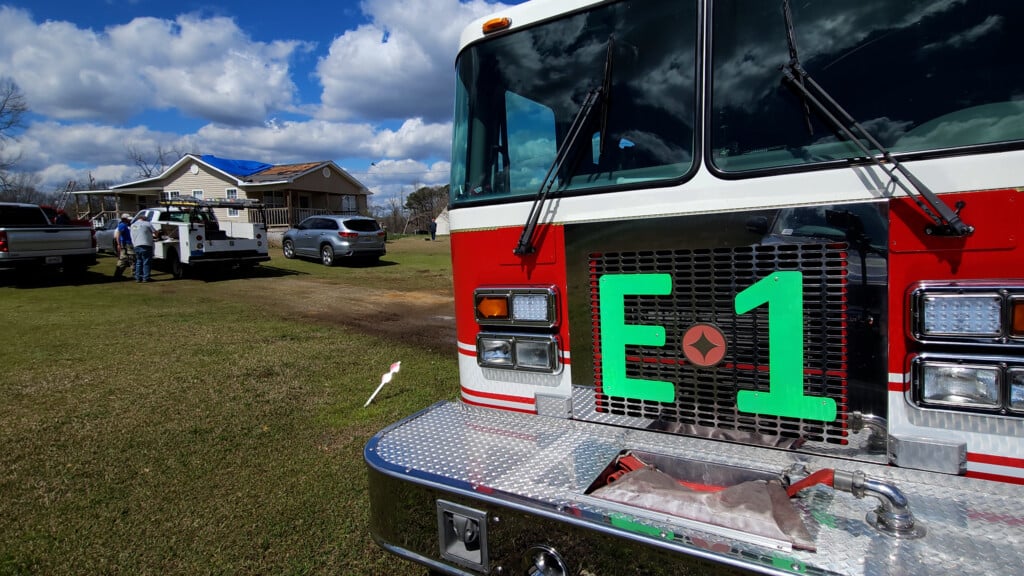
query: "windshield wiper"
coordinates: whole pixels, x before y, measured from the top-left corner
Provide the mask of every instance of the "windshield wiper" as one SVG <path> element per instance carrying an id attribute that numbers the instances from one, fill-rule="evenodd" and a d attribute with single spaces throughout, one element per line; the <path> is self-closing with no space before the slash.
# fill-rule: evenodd
<path id="1" fill-rule="evenodd" d="M 863 127 L 815 81 L 802 67 L 796 48 L 794 28 L 790 8 L 789 0 L 782 0 L 782 5 L 790 56 L 790 60 L 782 68 L 783 75 L 805 99 L 805 106 L 809 103 L 839 131 L 883 171 L 888 174 L 892 182 L 906 193 L 932 221 L 935 225 L 926 227 L 925 234 L 964 237 L 974 233 L 974 227 L 966 224 L 959 217 L 958 210 L 964 206 L 959 202 L 955 212 L 921 181 L 893 157 L 889 151 Z M 882 160 L 874 153 L 854 134 L 854 129 L 881 154 Z M 907 186 L 898 176 L 897 172 L 909 181 L 914 190 Z M 882 159 L 891 165 L 886 166 Z"/>
<path id="2" fill-rule="evenodd" d="M 512 252 L 517 256 L 526 256 L 537 251 L 533 241 L 536 229 L 544 204 L 557 177 L 571 153 L 576 147 L 576 143 L 587 124 L 598 100 L 602 100 L 602 116 L 599 135 L 600 140 L 599 153 L 603 153 L 608 110 L 608 95 L 610 91 L 611 73 L 614 45 L 614 39 L 611 35 L 608 40 L 602 85 L 589 90 L 575 116 L 538 190 L 517 245 Z"/>

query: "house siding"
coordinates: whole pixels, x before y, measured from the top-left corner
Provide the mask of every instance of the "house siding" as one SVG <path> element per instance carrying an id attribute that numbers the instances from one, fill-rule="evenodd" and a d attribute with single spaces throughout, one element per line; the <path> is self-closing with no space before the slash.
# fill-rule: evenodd
<path id="1" fill-rule="evenodd" d="M 225 189 L 232 187 L 239 188 L 240 196 L 242 195 L 242 189 L 236 185 L 235 180 L 223 177 L 216 173 L 210 172 L 208 167 L 200 163 L 196 163 L 200 170 L 196 175 L 190 172 L 191 163 L 186 163 L 171 175 L 163 186 L 164 191 L 179 190 L 180 195 L 191 195 L 193 190 L 203 190 L 205 199 L 225 199 Z"/>

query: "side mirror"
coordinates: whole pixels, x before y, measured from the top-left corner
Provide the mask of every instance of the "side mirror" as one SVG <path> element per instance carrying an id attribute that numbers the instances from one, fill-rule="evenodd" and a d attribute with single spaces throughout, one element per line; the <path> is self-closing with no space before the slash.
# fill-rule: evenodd
<path id="1" fill-rule="evenodd" d="M 768 230 L 769 222 L 768 218 L 764 216 L 756 216 L 748 219 L 745 226 L 748 231 L 762 235 L 766 234 Z"/>

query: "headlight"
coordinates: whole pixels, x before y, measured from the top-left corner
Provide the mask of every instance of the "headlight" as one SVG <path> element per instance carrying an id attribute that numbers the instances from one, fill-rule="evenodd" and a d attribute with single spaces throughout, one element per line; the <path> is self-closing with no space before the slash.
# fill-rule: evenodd
<path id="1" fill-rule="evenodd" d="M 477 339 L 477 361 L 479 365 L 485 367 L 554 373 L 558 371 L 560 365 L 559 361 L 557 341 L 554 336 L 547 336 L 495 334 L 478 334 Z"/>
<path id="2" fill-rule="evenodd" d="M 536 327 L 541 328 L 553 327 L 557 322 L 555 288 L 480 288 L 475 291 L 474 296 L 475 316 L 478 323 L 482 325 Z"/>
<path id="3" fill-rule="evenodd" d="M 1024 369 L 1012 369 L 1007 371 L 1007 377 L 1010 391 L 1009 406 L 1010 410 L 1018 412 L 1024 412 Z"/>
<path id="4" fill-rule="evenodd" d="M 920 402 L 927 405 L 981 409 L 997 409 L 1002 406 L 1001 383 L 1001 367 L 997 365 L 971 364 L 952 362 L 940 362 L 924 359 L 916 363 L 916 371 L 915 384 Z"/>
<path id="5" fill-rule="evenodd" d="M 482 365 L 497 367 L 506 367 L 510 368 L 513 366 L 512 347 L 512 342 L 506 338 L 494 338 L 480 337 L 477 344 L 478 362 Z"/>

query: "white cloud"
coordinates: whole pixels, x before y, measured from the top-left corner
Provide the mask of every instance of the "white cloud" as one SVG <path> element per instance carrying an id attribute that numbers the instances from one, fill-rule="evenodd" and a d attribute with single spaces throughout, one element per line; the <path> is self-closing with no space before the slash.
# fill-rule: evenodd
<path id="1" fill-rule="evenodd" d="M 321 116 L 328 119 L 348 119 L 357 117 L 392 118 L 421 117 L 433 122 L 450 117 L 453 109 L 454 61 L 461 31 L 471 20 L 500 9 L 503 5 L 476 1 L 462 3 L 455 0 L 414 0 L 399 2 L 392 0 L 365 0 L 361 6 L 371 23 L 345 33 L 334 40 L 327 55 L 321 58 L 316 70 L 323 86 Z"/>
<path id="2" fill-rule="evenodd" d="M 51 164 L 107 164 L 121 160 L 129 162 L 127 145 L 143 150 L 153 149 L 157 147 L 190 149 L 190 137 L 151 131 L 144 127 L 123 128 L 114 126 L 91 123 L 66 124 L 50 121 L 33 123 L 10 147 L 20 155 L 19 170 L 38 171 Z"/>
<path id="3" fill-rule="evenodd" d="M 296 88 L 289 75 L 289 58 L 298 50 L 308 50 L 310 45 L 298 41 L 254 42 L 231 19 L 220 17 L 203 19 L 185 14 L 172 21 L 153 18 L 136 18 L 123 25 L 112 26 L 100 32 L 79 28 L 68 22 L 49 21 L 37 24 L 26 11 L 0 6 L 0 28 L 6 32 L 0 37 L 0 75 L 13 78 L 25 95 L 34 113 L 65 120 L 84 119 L 121 122 L 147 109 L 179 109 L 184 115 L 233 124 L 260 124 L 271 111 L 292 108 Z"/>
<path id="4" fill-rule="evenodd" d="M 203 150 L 216 150 L 220 156 L 261 159 L 274 163 L 353 157 L 371 158 L 420 157 L 445 157 L 449 154 L 451 133 L 450 123 L 428 124 L 419 119 L 406 120 L 397 130 L 384 129 L 367 123 L 343 123 L 320 120 L 298 121 L 277 121 L 260 127 L 229 127 L 211 124 L 200 129 L 196 135 L 196 145 Z"/>
<path id="5" fill-rule="evenodd" d="M 454 64 L 459 34 L 467 22 L 504 6 L 482 0 L 367 0 L 358 6 L 369 23 L 343 32 L 332 41 L 318 44 L 297 40 L 257 41 L 231 17 L 185 14 L 170 18 L 140 17 L 93 29 L 63 20 L 36 21 L 30 11 L 0 5 L 0 76 L 13 78 L 31 107 L 30 124 L 5 150 L 22 158 L 17 169 L 39 175 L 44 190 L 62 189 L 67 180 L 128 182 L 139 175 L 128 154 L 128 147 L 148 153 L 161 149 L 281 163 L 331 159 L 343 165 L 351 159 L 356 166 L 377 159 L 376 166 L 354 169 L 353 174 L 378 194 L 375 201 L 425 185 L 443 184 L 448 180 Z M 168 118 L 198 118 L 180 133 Z M 320 80 L 321 93 L 299 93 L 312 81 Z M 318 57 L 316 70 L 301 69 Z"/>

